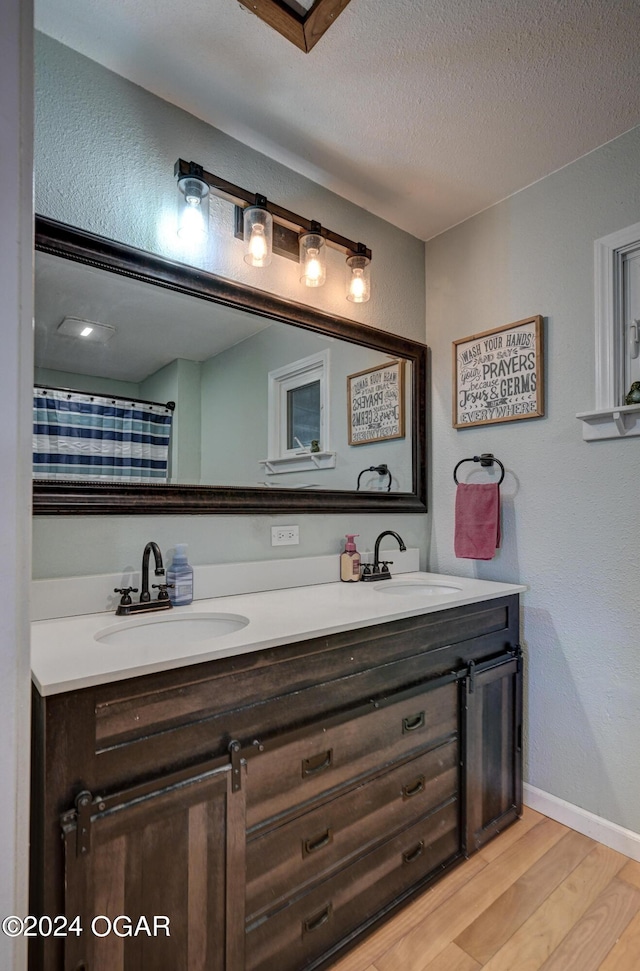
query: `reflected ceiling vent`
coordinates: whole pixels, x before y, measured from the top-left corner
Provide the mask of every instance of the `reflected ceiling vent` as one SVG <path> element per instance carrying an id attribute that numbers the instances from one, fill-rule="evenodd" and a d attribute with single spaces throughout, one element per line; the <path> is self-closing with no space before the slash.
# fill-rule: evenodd
<path id="1" fill-rule="evenodd" d="M 56 331 L 57 334 L 67 337 L 75 338 L 84 341 L 105 344 L 109 342 L 116 332 L 116 328 L 113 326 L 76 317 L 71 316 L 67 316 L 61 322 Z"/>
<path id="2" fill-rule="evenodd" d="M 241 5 L 257 16 L 305 53 L 310 51 L 334 22 L 342 11 L 348 4 L 350 0 L 238 0 Z"/>

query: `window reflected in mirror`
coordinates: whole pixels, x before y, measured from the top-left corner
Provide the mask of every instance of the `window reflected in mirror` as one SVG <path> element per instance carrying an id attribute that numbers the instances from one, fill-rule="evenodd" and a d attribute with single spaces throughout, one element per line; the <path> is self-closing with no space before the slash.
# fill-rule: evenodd
<path id="1" fill-rule="evenodd" d="M 291 390 L 287 391 L 287 449 L 292 450 L 300 448 L 311 450 L 315 452 L 320 450 L 320 417 L 321 413 L 320 382 L 316 381 Z"/>

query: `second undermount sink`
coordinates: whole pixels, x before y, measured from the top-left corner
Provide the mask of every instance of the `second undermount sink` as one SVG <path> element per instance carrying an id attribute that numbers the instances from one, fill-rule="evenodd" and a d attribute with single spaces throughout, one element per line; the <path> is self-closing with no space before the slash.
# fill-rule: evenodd
<path id="1" fill-rule="evenodd" d="M 441 583 L 435 583 L 425 579 L 417 578 L 395 578 L 390 580 L 381 581 L 375 585 L 376 592 L 394 596 L 415 596 L 422 595 L 431 597 L 441 595 L 459 593 L 463 587 Z"/>
<path id="2" fill-rule="evenodd" d="M 249 620 L 246 616 L 225 613 L 177 614 L 170 612 L 159 614 L 150 614 L 122 623 L 115 624 L 95 634 L 95 641 L 111 646 L 158 648 L 166 648 L 187 642 L 200 643 L 240 630 L 248 625 Z"/>

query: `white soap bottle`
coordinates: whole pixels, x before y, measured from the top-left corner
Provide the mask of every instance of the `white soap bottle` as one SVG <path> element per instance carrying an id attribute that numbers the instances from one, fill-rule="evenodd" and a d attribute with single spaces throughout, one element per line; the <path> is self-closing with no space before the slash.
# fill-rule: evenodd
<path id="1" fill-rule="evenodd" d="M 168 569 L 166 575 L 170 600 L 174 606 L 189 605 L 193 599 L 193 570 L 187 559 L 187 544 L 176 544 L 172 562 Z"/>

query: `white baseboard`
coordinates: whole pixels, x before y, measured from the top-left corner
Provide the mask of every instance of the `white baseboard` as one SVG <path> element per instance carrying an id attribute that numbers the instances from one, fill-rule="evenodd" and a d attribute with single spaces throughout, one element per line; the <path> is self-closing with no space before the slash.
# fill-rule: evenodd
<path id="1" fill-rule="evenodd" d="M 551 794 L 525 783 L 523 787 L 525 805 L 635 860 L 640 862 L 640 834 L 600 817 Z"/>

